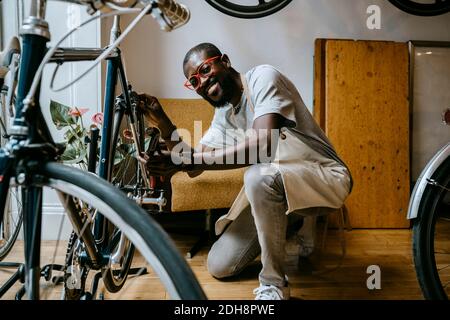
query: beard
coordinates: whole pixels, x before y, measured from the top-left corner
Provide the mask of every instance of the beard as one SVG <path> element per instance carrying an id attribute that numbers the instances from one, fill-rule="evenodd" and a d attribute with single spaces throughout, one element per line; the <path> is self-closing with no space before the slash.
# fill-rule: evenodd
<path id="1" fill-rule="evenodd" d="M 229 73 L 220 80 L 214 77 L 210 79 L 210 84 L 209 82 L 208 87 L 216 82 L 218 82 L 222 89 L 223 93 L 221 98 L 217 101 L 215 101 L 209 98 L 207 94 L 202 94 L 202 97 L 208 102 L 215 108 L 220 108 L 224 107 L 231 102 L 232 96 L 233 98 L 233 93 L 235 88 L 235 84 L 231 75 Z"/>

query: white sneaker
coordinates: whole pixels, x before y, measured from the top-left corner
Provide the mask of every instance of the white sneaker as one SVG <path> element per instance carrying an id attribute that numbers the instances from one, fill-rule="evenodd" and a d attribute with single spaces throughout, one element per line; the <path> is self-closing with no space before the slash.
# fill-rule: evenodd
<path id="1" fill-rule="evenodd" d="M 277 287 L 272 285 L 259 285 L 261 286 L 257 288 L 252 292 L 256 295 L 255 300 L 289 300 L 290 296 L 290 289 L 288 285 L 282 288 Z"/>

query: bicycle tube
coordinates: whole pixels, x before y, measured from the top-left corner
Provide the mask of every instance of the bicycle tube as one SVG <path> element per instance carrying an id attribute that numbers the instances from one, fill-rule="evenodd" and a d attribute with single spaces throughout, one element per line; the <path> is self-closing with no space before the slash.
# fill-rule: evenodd
<path id="1" fill-rule="evenodd" d="M 75 197 L 96 208 L 123 233 L 136 247 L 160 278 L 165 288 L 169 293 L 172 299 L 206 299 L 204 293 L 191 269 L 178 252 L 172 240 L 158 224 L 142 209 L 122 193 L 102 179 L 88 173 L 56 163 L 51 162 L 42 166 L 38 174 L 45 178 L 43 186 L 48 186 L 71 197 Z"/>
<path id="2" fill-rule="evenodd" d="M 109 181 L 110 177 L 111 169 L 109 166 L 111 157 L 114 156 L 111 153 L 111 127 L 113 123 L 115 92 L 117 81 L 117 72 L 118 74 L 117 63 L 118 63 L 116 58 L 110 58 L 107 62 L 107 69 L 105 87 L 104 110 L 104 120 L 102 126 L 99 171 L 99 177 Z M 104 227 L 105 225 L 104 217 L 100 214 L 96 216 L 95 227 L 93 232 L 97 242 L 102 243 L 107 235 Z"/>

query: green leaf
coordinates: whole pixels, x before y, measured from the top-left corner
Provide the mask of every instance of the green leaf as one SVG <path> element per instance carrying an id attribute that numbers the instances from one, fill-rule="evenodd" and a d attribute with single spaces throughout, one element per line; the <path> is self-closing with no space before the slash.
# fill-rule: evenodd
<path id="1" fill-rule="evenodd" d="M 86 135 L 87 137 L 87 133 L 86 129 L 84 129 L 79 125 L 75 126 L 77 127 L 70 129 L 72 130 L 67 130 L 64 136 L 67 141 L 67 143 L 72 145 L 73 144 L 79 145 L 80 142 L 84 142 Z"/>
<path id="2" fill-rule="evenodd" d="M 52 120 L 58 130 L 62 129 L 64 127 L 71 125 L 76 125 L 76 121 L 75 117 L 71 116 L 68 112 L 72 109 L 71 108 L 58 102 L 52 100 L 50 103 L 50 111 Z"/>
<path id="3" fill-rule="evenodd" d="M 61 155 L 61 160 L 66 164 L 77 164 L 84 161 L 86 157 L 88 151 L 84 148 L 80 149 L 71 145 L 68 144 L 62 156 Z"/>

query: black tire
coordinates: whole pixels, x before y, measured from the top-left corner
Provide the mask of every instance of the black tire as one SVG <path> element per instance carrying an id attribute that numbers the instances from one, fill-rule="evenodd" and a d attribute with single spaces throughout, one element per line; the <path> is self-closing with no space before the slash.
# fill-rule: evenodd
<path id="1" fill-rule="evenodd" d="M 256 5 L 247 5 L 237 4 L 232 1 L 222 0 L 206 0 L 206 2 L 216 9 L 223 13 L 234 17 L 247 19 L 251 19 L 260 18 L 271 15 L 279 11 L 289 4 L 292 0 L 271 0 L 265 1 Z M 259 0 L 254 0 L 255 4 Z"/>
<path id="2" fill-rule="evenodd" d="M 434 0 L 434 3 L 424 3 L 419 1 L 411 0 L 389 0 L 392 4 L 401 10 L 405 12 L 413 15 L 422 16 L 435 16 L 439 15 L 444 14 L 450 11 L 450 0 Z"/>
<path id="3" fill-rule="evenodd" d="M 21 200 L 21 187 L 10 187 L 9 194 L 7 204 L 4 211 L 2 224 L 0 222 L 0 262 L 8 255 L 17 239 L 19 233 L 21 229 L 23 218 L 23 214 Z M 14 208 L 13 212 L 9 210 Z M 11 207 L 12 203 L 15 206 Z"/>
<path id="4" fill-rule="evenodd" d="M 92 208 L 96 208 L 100 212 L 131 241 L 159 277 L 162 283 L 173 299 L 186 299 L 190 300 L 205 299 L 206 297 L 193 272 L 177 250 L 172 240 L 160 226 L 141 208 L 134 202 L 129 199 L 121 192 L 104 180 L 92 174 L 56 163 L 47 163 L 40 168 L 39 176 L 46 177 L 43 184 L 39 178 L 39 185 L 51 187 L 61 194 L 66 195 L 62 198 L 75 198 Z"/>
<path id="5" fill-rule="evenodd" d="M 437 170 L 432 179 L 437 182 L 440 186 L 428 185 L 424 191 L 419 208 L 418 218 L 414 219 L 413 232 L 413 256 L 418 280 L 425 298 L 431 300 L 447 300 L 450 292 L 450 263 L 449 259 L 450 255 L 450 192 L 445 189 L 450 188 L 450 159 L 447 159 Z"/>

